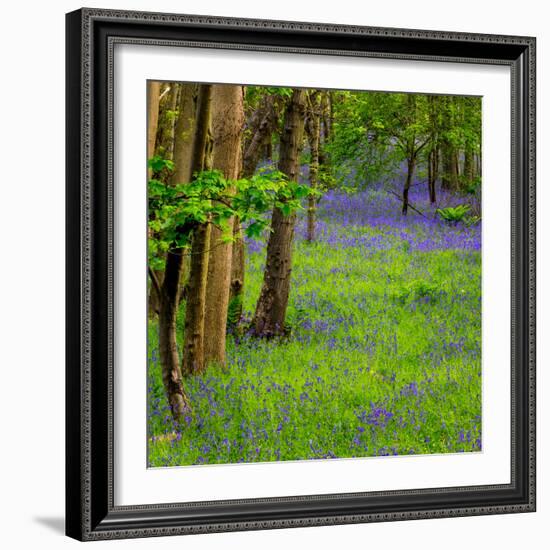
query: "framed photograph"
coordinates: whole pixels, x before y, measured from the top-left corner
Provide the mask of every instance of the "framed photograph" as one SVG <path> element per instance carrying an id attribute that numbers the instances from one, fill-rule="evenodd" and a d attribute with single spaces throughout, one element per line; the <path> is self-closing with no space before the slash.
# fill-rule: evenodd
<path id="1" fill-rule="evenodd" d="M 67 14 L 67 410 L 66 531 L 77 540 L 92 540 L 535 511 L 535 38 L 87 9 Z"/>

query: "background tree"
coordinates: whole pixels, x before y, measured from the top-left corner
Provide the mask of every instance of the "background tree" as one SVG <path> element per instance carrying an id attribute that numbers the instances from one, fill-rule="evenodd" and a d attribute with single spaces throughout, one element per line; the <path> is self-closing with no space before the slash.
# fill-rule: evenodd
<path id="1" fill-rule="evenodd" d="M 322 92 L 318 90 L 311 90 L 307 97 L 307 117 L 305 127 L 310 150 L 309 177 L 310 185 L 312 189 L 317 189 L 319 181 L 320 147 L 321 118 L 322 116 Z M 317 205 L 317 198 L 312 194 L 308 197 L 307 214 L 307 230 L 306 239 L 311 243 L 315 238 L 316 211 Z"/>
<path id="2" fill-rule="evenodd" d="M 268 240 L 266 262 L 263 283 L 253 319 L 253 329 L 256 335 L 267 336 L 285 333 L 285 319 L 290 287 L 290 280 L 292 265 L 292 245 L 296 215 L 285 207 L 285 197 L 281 196 L 281 206 L 276 206 L 273 210 L 271 225 L 271 230 Z M 294 89 L 285 110 L 283 128 L 281 133 L 278 169 L 287 176 L 290 181 L 297 181 L 299 153 L 303 144 L 306 91 L 301 89 Z"/>
<path id="3" fill-rule="evenodd" d="M 266 148 L 266 144 L 271 144 L 272 136 L 277 126 L 282 96 L 279 88 L 262 88 L 250 86 L 246 88 L 245 103 L 246 130 L 242 133 L 242 164 L 241 177 L 249 178 L 255 173 L 263 153 L 272 154 L 272 147 Z M 242 305 L 245 281 L 245 253 L 242 229 L 240 220 L 237 216 L 234 220 L 234 233 L 230 289 L 231 317 L 230 322 L 238 322 L 242 315 Z"/>

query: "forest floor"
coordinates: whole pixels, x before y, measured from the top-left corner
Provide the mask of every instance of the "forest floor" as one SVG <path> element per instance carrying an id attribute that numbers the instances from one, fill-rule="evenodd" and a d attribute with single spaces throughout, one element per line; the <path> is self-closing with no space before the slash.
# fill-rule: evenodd
<path id="1" fill-rule="evenodd" d="M 227 368 L 210 367 L 204 375 L 184 380 L 194 411 L 179 427 L 173 424 L 163 390 L 158 357 L 156 323 L 149 322 L 149 466 L 160 466 L 415 454 L 481 451 L 481 226 L 451 226 L 434 217 L 434 208 L 427 203 L 425 186 L 413 188 L 410 199 L 427 217 L 411 211 L 407 217 L 401 216 L 399 200 L 380 187 L 351 195 L 334 192 L 325 195 L 319 205 L 316 242 L 305 241 L 305 212 L 301 212 L 296 229 L 290 301 L 287 318 L 292 333 L 283 340 L 259 340 L 246 335 L 228 337 Z M 265 242 L 248 242 L 244 313 L 250 319 L 260 290 L 265 258 Z"/>

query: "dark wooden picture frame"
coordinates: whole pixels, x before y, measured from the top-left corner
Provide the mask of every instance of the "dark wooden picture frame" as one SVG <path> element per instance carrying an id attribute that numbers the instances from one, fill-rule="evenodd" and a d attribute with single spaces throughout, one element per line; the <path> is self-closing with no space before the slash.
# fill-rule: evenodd
<path id="1" fill-rule="evenodd" d="M 67 14 L 67 65 L 66 202 L 67 206 L 66 425 L 66 534 L 80 540 L 90 540 L 260 529 L 535 511 L 535 38 L 304 23 L 86 9 Z M 112 124 L 113 96 L 113 44 L 130 42 L 151 45 L 200 45 L 204 47 L 358 56 L 507 65 L 511 70 L 512 233 L 511 262 L 512 269 L 511 310 L 512 388 L 510 418 L 501 421 L 511 423 L 511 480 L 510 484 L 462 487 L 237 500 L 219 502 L 177 503 L 116 507 L 113 501 L 113 368 L 113 219 Z"/>

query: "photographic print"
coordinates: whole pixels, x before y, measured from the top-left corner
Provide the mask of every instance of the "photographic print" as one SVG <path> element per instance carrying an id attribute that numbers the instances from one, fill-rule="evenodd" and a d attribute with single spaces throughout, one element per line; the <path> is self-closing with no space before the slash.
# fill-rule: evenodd
<path id="1" fill-rule="evenodd" d="M 148 280 L 148 467 L 155 467 L 482 452 L 481 265 L 482 220 L 481 97 L 203 83 L 147 81 Z"/>

